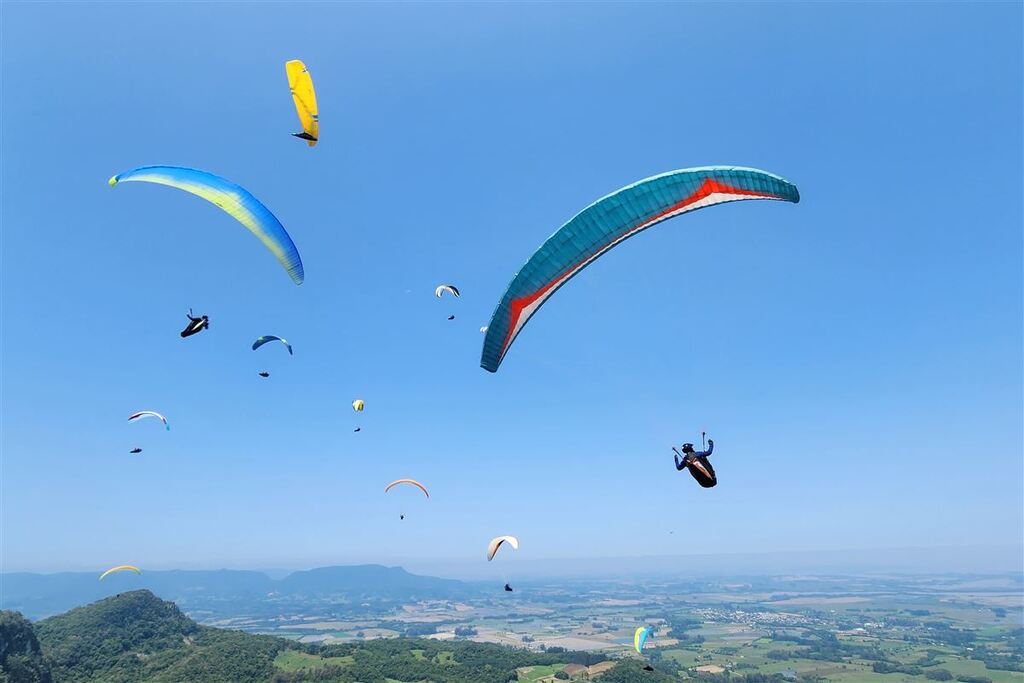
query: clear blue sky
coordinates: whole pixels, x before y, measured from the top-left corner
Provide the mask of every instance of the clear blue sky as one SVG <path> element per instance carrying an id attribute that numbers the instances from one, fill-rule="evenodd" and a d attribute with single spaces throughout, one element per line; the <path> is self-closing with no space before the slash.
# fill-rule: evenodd
<path id="1" fill-rule="evenodd" d="M 795 550 L 1019 544 L 1022 534 L 1022 4 L 314 4 L 5 3 L 2 8 L 3 564 L 6 570 L 94 569 L 125 562 L 147 567 L 301 567 L 332 563 L 480 562 L 491 535 L 517 533 L 526 559 Z M 551 232 L 587 203 L 632 181 L 667 170 L 710 164 L 750 165 L 783 175 L 801 188 L 800 205 L 749 202 L 702 211 L 662 224 L 614 250 L 557 293 L 523 332 L 496 376 L 478 368 L 483 326 L 512 274 Z M 283 220 L 303 255 L 307 282 L 297 288 L 255 238 L 217 208 L 177 190 L 147 185 L 106 186 L 110 175 L 147 163 L 203 168 L 247 186 Z M 307 62 L 318 90 L 323 139 L 313 150 L 288 135 L 298 128 L 283 69 L 291 57 Z M 696 440 L 702 427 L 716 438 L 717 489 L 703 490 L 672 466 L 670 444 Z M 429 504 L 410 491 L 384 497 L 385 483 L 408 475 L 432 487 Z M 212 316 L 211 330 L 186 341 L 178 337 L 188 307 Z M 288 337 L 296 351 L 248 348 L 261 333 Z M 143 408 L 165 412 L 173 430 L 125 419 Z M 443 281 L 459 285 L 462 300 L 437 302 L 432 288 Z M 349 405 L 357 396 L 368 406 L 357 419 Z"/>

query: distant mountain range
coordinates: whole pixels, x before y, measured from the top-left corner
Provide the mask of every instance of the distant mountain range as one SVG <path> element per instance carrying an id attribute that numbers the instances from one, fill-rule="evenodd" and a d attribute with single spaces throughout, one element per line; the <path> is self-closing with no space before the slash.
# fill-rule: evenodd
<path id="1" fill-rule="evenodd" d="M 280 579 L 273 579 L 258 571 L 226 570 L 204 571 L 144 571 L 141 575 L 126 573 L 112 575 L 100 582 L 97 573 L 70 572 L 51 574 L 17 573 L 0 574 L 0 607 L 20 612 L 32 619 L 42 618 L 128 590 L 148 589 L 161 598 L 173 601 L 188 609 L 192 606 L 208 607 L 219 602 L 256 601 L 320 600 L 347 603 L 409 602 L 427 599 L 463 599 L 478 593 L 474 586 L 459 581 L 412 574 L 399 567 L 387 567 L 379 565 L 356 565 L 327 567 L 294 572 Z"/>

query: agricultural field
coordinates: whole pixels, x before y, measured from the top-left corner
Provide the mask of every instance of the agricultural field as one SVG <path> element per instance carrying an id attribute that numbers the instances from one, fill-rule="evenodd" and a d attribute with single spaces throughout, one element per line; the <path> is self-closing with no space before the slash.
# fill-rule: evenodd
<path id="1" fill-rule="evenodd" d="M 414 636 L 437 641 L 489 643 L 537 653 L 582 652 L 613 661 L 635 657 L 672 678 L 740 681 L 765 676 L 778 681 L 928 681 L 957 680 L 969 683 L 1024 683 L 1024 616 L 1021 577 L 904 577 L 733 577 L 728 579 L 649 582 L 520 582 L 514 600 L 502 595 L 452 601 L 438 600 L 392 606 L 375 614 L 348 615 L 343 609 L 311 605 L 299 616 L 278 615 L 265 621 L 240 614 L 233 627 L 324 645 L 365 642 Z M 517 669 L 519 680 L 533 683 L 600 678 L 611 666 L 587 667 L 565 662 Z M 345 664 L 291 652 L 282 654 L 277 668 L 288 671 Z M 632 650 L 633 632 L 638 626 L 651 626 L 655 631 L 641 655 Z M 434 658 L 433 664 L 456 664 Z"/>

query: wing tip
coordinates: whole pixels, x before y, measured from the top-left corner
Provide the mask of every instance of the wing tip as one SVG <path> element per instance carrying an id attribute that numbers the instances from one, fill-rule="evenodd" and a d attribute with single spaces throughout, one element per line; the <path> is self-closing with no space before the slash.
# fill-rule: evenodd
<path id="1" fill-rule="evenodd" d="M 114 175 L 109 178 L 108 183 L 111 187 L 115 186 L 117 185 L 119 176 L 118 175 Z"/>

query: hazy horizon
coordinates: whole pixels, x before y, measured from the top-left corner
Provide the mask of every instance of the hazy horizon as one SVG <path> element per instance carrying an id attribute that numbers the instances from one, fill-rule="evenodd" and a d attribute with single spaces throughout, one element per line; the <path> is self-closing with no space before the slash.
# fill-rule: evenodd
<path id="1" fill-rule="evenodd" d="M 702 578 L 733 575 L 764 576 L 799 573 L 848 575 L 869 574 L 991 574 L 1024 573 L 1024 546 L 974 546 L 968 554 L 959 546 L 924 548 L 888 548 L 832 549 L 816 551 L 778 551 L 767 553 L 736 553 L 653 555 L 636 557 L 544 558 L 509 561 L 509 569 L 519 577 L 530 580 L 557 579 L 577 577 L 610 578 L 651 578 L 664 576 Z M 148 566 L 147 571 L 254 571 L 273 576 L 326 567 L 374 565 L 403 568 L 411 573 L 464 580 L 493 580 L 494 570 L 475 562 L 455 559 L 405 562 L 394 558 L 377 560 L 368 557 L 362 561 L 350 561 L 338 563 L 311 561 L 289 567 L 252 564 L 217 565 L 189 564 Z M 68 565 L 64 567 L 34 568 L 5 567 L 3 573 L 49 574 L 91 572 L 104 568 Z"/>

